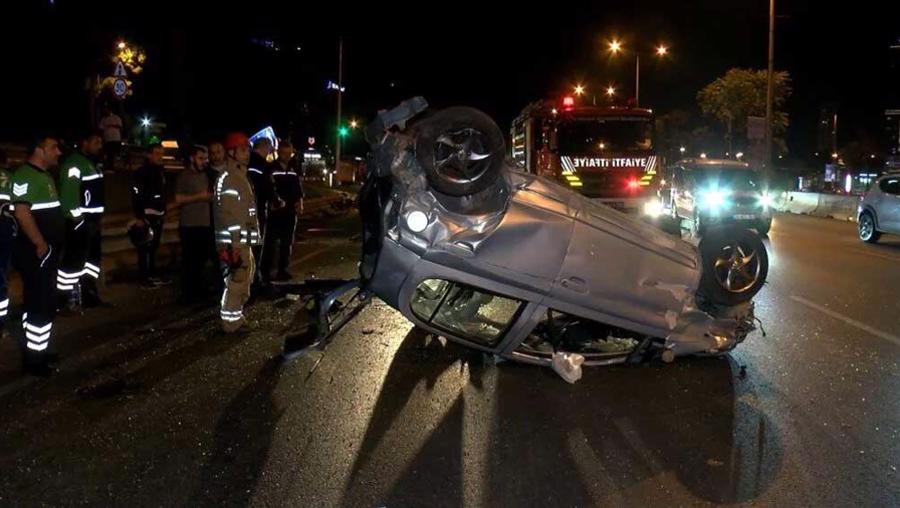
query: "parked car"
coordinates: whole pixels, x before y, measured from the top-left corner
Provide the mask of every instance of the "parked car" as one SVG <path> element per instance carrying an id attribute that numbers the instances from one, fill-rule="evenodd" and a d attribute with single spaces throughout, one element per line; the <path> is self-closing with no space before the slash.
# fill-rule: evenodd
<path id="1" fill-rule="evenodd" d="M 675 218 L 684 221 L 697 236 L 702 236 L 710 226 L 733 225 L 756 230 L 760 235 L 766 235 L 771 228 L 773 200 L 762 180 L 761 175 L 746 163 L 733 160 L 707 159 L 684 159 L 670 166 L 666 172 L 667 186 L 661 191 L 664 201 L 663 206 Z"/>
<path id="2" fill-rule="evenodd" d="M 883 176 L 875 180 L 861 201 L 859 207 L 858 226 L 859 238 L 863 241 L 869 243 L 876 243 L 880 238 L 882 234 L 900 234 L 900 174 L 895 173 Z"/>
<path id="3" fill-rule="evenodd" d="M 367 177 L 359 198 L 364 233 L 359 280 L 348 282 L 317 300 L 320 336 L 313 346 L 325 347 L 340 327 L 374 294 L 418 326 L 469 347 L 509 359 L 549 366 L 555 353 L 581 354 L 588 366 L 656 358 L 670 361 L 677 355 L 726 353 L 743 341 L 754 328 L 753 297 L 765 283 L 768 267 L 767 252 L 757 233 L 746 229 L 711 229 L 698 247 L 673 237 L 636 218 L 590 201 L 579 193 L 538 176 L 517 171 L 506 159 L 503 134 L 489 117 L 471 108 L 452 108 L 436 112 L 426 111 L 426 102 L 419 97 L 381 114 L 366 134 L 372 144 Z"/>

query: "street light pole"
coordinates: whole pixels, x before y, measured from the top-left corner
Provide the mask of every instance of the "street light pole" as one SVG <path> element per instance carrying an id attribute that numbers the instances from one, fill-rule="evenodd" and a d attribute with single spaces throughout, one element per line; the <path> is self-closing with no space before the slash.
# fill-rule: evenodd
<path id="1" fill-rule="evenodd" d="M 639 54 L 640 53 L 636 52 L 636 64 L 635 73 L 636 77 L 635 82 L 635 107 L 639 106 L 639 93 L 640 71 L 640 59 Z"/>
<path id="2" fill-rule="evenodd" d="M 339 63 L 338 76 L 337 99 L 337 123 L 335 132 L 336 138 L 336 146 L 335 155 L 336 153 L 334 172 L 337 173 L 339 168 L 341 156 L 341 140 L 342 95 L 343 88 L 342 79 L 343 57 L 343 40 L 341 36 L 339 39 Z"/>
<path id="3" fill-rule="evenodd" d="M 766 114 L 765 137 L 765 149 L 764 164 L 767 169 L 771 169 L 772 155 L 772 140 L 774 89 L 774 42 L 775 20 L 775 0 L 769 0 L 769 23 L 768 56 L 767 91 Z"/>

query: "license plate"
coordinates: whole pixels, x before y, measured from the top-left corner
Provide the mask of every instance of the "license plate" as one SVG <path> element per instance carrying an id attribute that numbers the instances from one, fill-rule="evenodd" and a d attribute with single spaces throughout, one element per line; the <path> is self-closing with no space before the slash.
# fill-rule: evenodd
<path id="1" fill-rule="evenodd" d="M 735 214 L 737 215 L 733 215 L 733 219 L 738 220 L 753 220 L 757 219 L 757 215 L 753 214 Z"/>

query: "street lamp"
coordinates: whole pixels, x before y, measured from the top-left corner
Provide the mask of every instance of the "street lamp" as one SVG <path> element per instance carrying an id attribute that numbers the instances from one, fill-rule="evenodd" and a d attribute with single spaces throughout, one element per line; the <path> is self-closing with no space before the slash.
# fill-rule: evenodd
<path id="1" fill-rule="evenodd" d="M 358 128 L 359 124 L 357 120 L 356 119 L 352 119 L 349 123 L 349 125 L 351 129 L 355 129 Z"/>
<path id="2" fill-rule="evenodd" d="M 640 77 L 640 52 L 634 50 L 635 58 L 635 105 L 639 105 Z M 612 55 L 616 55 L 621 52 L 623 52 L 623 47 L 621 42 L 615 39 L 613 39 L 608 46 L 609 50 Z M 660 44 L 655 47 L 654 53 L 658 58 L 662 58 L 668 55 L 669 49 L 666 45 Z"/>
<path id="3" fill-rule="evenodd" d="M 832 157 L 833 159 L 837 159 L 839 157 L 838 153 L 832 153 Z"/>
<path id="4" fill-rule="evenodd" d="M 575 95 L 580 96 L 584 95 L 585 91 L 585 87 L 581 84 L 579 84 L 574 87 L 574 91 Z"/>
<path id="5" fill-rule="evenodd" d="M 701 153 L 700 156 L 701 159 L 705 159 L 707 158 L 707 154 L 705 153 Z"/>
<path id="6" fill-rule="evenodd" d="M 126 44 L 124 41 L 120 41 L 119 43 L 118 41 L 117 47 L 119 50 L 123 50 L 126 48 Z"/>
<path id="7" fill-rule="evenodd" d="M 685 153 L 686 149 L 684 146 L 681 146 L 679 149 L 680 153 L 683 154 Z"/>
<path id="8" fill-rule="evenodd" d="M 614 86 L 611 85 L 607 87 L 606 92 L 607 96 L 611 98 L 612 97 L 614 96 L 616 91 Z"/>

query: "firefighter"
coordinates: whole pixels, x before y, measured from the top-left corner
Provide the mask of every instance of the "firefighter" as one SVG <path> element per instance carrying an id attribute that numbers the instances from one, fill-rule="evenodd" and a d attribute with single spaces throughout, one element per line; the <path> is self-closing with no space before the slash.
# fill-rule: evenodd
<path id="1" fill-rule="evenodd" d="M 274 185 L 274 198 L 269 212 L 268 231 L 264 236 L 263 258 L 261 264 L 261 277 L 264 283 L 269 282 L 274 258 L 278 257 L 277 274 L 273 280 L 283 282 L 291 280 L 292 276 L 287 270 L 289 263 L 296 230 L 298 209 L 303 195 L 300 178 L 293 163 L 293 147 L 290 141 L 284 140 L 280 144 L 277 150 L 278 158 L 273 168 L 272 177 Z"/>
<path id="2" fill-rule="evenodd" d="M 5 322 L 9 309 L 8 286 L 8 276 L 13 240 L 15 236 L 15 224 L 10 207 L 11 193 L 11 176 L 6 170 L 7 157 L 4 151 L 0 150 L 0 336 L 2 336 Z"/>
<path id="3" fill-rule="evenodd" d="M 101 151 L 104 142 L 99 132 L 91 132 L 81 141 L 80 150 L 67 157 L 60 166 L 59 185 L 60 199 L 66 222 L 66 233 L 65 250 L 61 260 L 57 278 L 57 289 L 70 300 L 70 305 L 76 306 L 95 307 L 102 303 L 96 286 L 101 272 L 101 222 L 104 211 L 104 189 L 103 174 L 94 164 Z"/>
<path id="4" fill-rule="evenodd" d="M 249 160 L 247 174 L 255 196 L 258 215 L 259 232 L 264 240 L 266 234 L 268 222 L 268 214 L 273 196 L 272 169 L 271 165 L 267 160 L 272 151 L 272 145 L 268 138 L 260 138 L 255 143 Z M 263 245 L 261 244 L 252 249 L 257 263 L 261 261 L 263 254 Z M 255 287 L 261 280 L 260 271 L 256 270 Z"/>
<path id="5" fill-rule="evenodd" d="M 226 138 L 224 144 L 227 154 L 226 170 L 217 178 L 215 189 L 214 214 L 216 241 L 225 278 L 225 287 L 221 301 L 220 315 L 223 329 L 227 334 L 238 330 L 244 322 L 243 307 L 250 296 L 250 290 L 255 270 L 253 248 L 260 244 L 260 236 L 257 218 L 256 200 L 248 177 L 249 147 L 249 139 L 243 133 L 231 133 Z"/>
<path id="6" fill-rule="evenodd" d="M 49 376 L 54 368 L 50 347 L 57 300 L 56 287 L 57 265 L 65 234 L 65 222 L 55 184 L 48 170 L 56 165 L 61 154 L 57 140 L 51 136 L 39 137 L 29 148 L 29 156 L 26 163 L 17 168 L 12 178 L 11 199 L 15 209 L 14 215 L 20 229 L 13 247 L 13 264 L 22 276 L 23 284 L 24 308 L 22 320 L 26 341 L 22 364 L 28 373 L 39 376 Z"/>

